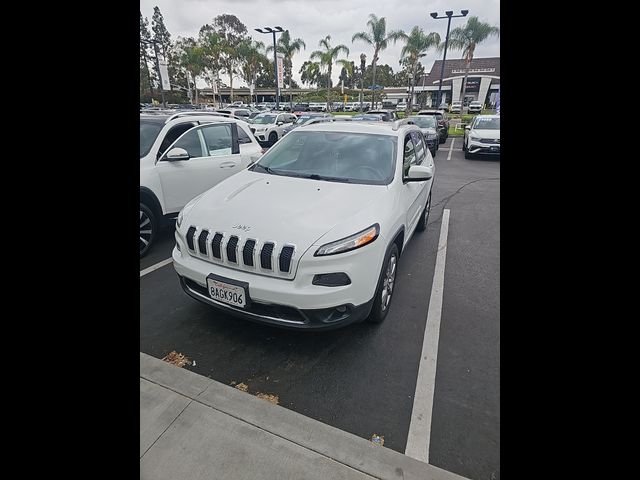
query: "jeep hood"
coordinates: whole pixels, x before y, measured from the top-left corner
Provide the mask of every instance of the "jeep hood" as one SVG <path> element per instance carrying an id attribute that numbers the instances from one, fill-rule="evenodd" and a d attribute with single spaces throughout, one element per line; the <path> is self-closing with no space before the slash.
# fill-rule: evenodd
<path id="1" fill-rule="evenodd" d="M 184 217 L 183 223 L 222 232 L 226 235 L 236 235 L 244 239 L 253 238 L 260 242 L 273 241 L 281 245 L 288 243 L 303 251 L 338 224 L 378 202 L 383 202 L 387 186 L 351 184 L 282 176 L 244 170 L 230 177 L 206 192 L 202 196 Z M 360 225 L 354 225 L 354 233 L 359 229 Z"/>

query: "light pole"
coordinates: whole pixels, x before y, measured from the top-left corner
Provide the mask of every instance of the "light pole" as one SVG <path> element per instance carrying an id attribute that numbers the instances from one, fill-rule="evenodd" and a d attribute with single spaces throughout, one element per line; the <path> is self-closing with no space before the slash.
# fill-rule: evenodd
<path id="1" fill-rule="evenodd" d="M 360 80 L 361 84 L 360 99 L 360 112 L 364 114 L 363 103 L 363 96 L 364 98 L 363 90 L 364 78 L 366 67 L 366 56 L 363 52 L 360 56 L 360 62 L 361 60 L 360 69 Z"/>
<path id="2" fill-rule="evenodd" d="M 260 33 L 271 33 L 273 36 L 274 63 L 274 77 L 276 88 L 276 110 L 279 110 L 279 88 L 277 68 L 276 42 L 276 33 L 280 33 L 284 31 L 283 27 L 277 26 L 273 28 L 269 27 L 264 27 L 264 30 L 258 28 L 254 29 Z"/>
<path id="3" fill-rule="evenodd" d="M 439 108 L 442 101 L 441 96 L 441 91 L 444 72 L 444 69 L 448 44 L 450 28 L 451 20 L 453 18 L 464 17 L 468 14 L 469 10 L 461 10 L 461 15 L 453 15 L 453 11 L 446 11 L 444 16 L 439 17 L 437 12 L 430 13 L 430 16 L 434 19 L 441 19 L 448 18 L 447 28 L 443 58 L 440 76 L 439 86 L 438 93 L 438 104 L 436 108 Z M 453 96 L 453 89 L 452 94 Z"/>
<path id="4" fill-rule="evenodd" d="M 148 44 L 153 44 L 156 63 L 156 67 L 158 76 L 160 82 L 159 89 L 161 93 L 161 97 L 163 106 L 163 108 L 166 108 L 166 105 L 164 91 L 162 84 L 162 79 L 159 62 L 157 44 L 159 43 L 156 39 L 151 40 L 141 39 L 141 42 Z"/>

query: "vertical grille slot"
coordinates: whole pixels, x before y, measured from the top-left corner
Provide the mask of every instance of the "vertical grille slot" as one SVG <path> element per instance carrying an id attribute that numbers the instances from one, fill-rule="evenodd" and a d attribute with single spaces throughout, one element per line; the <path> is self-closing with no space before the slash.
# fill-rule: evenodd
<path id="1" fill-rule="evenodd" d="M 253 254 L 255 247 L 255 240 L 247 240 L 247 241 L 244 246 L 243 251 L 243 261 L 245 265 L 249 266 L 253 266 Z"/>
<path id="2" fill-rule="evenodd" d="M 212 249 L 212 253 L 215 258 L 221 259 L 221 248 L 222 234 L 218 233 L 216 233 L 211 243 Z"/>
<path id="3" fill-rule="evenodd" d="M 236 253 L 238 241 L 238 237 L 234 235 L 235 236 L 231 236 L 227 244 L 226 250 L 227 252 L 227 258 L 230 262 L 235 263 L 237 263 L 237 260 Z"/>
<path id="4" fill-rule="evenodd" d="M 261 259 L 261 265 L 263 269 L 267 269 L 272 270 L 272 260 L 271 260 L 274 247 L 274 243 L 270 242 L 266 242 L 263 247 L 260 255 Z"/>
<path id="5" fill-rule="evenodd" d="M 194 250 L 195 250 L 194 241 L 194 236 L 196 229 L 196 228 L 192 226 L 188 229 L 186 237 L 188 246 L 189 249 Z"/>
<path id="6" fill-rule="evenodd" d="M 286 246 L 282 248 L 279 259 L 279 268 L 281 272 L 289 272 L 292 256 L 295 249 L 291 246 Z"/>
<path id="7" fill-rule="evenodd" d="M 206 241 L 209 233 L 208 230 L 203 230 L 200 234 L 198 238 L 198 242 L 199 252 L 205 256 L 207 252 L 206 247 Z"/>

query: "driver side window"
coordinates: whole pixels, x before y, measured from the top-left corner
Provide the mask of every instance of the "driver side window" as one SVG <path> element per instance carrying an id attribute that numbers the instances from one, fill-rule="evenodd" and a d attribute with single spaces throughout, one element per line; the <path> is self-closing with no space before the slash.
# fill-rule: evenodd
<path id="1" fill-rule="evenodd" d="M 187 151 L 191 158 L 196 158 L 204 156 L 202 143 L 200 139 L 199 129 L 194 129 L 184 134 L 171 148 L 181 148 Z"/>
<path id="2" fill-rule="evenodd" d="M 407 134 L 405 138 L 404 146 L 403 167 L 403 178 L 408 176 L 409 169 L 412 164 L 415 164 L 416 158 L 415 146 L 411 138 L 411 134 Z"/>

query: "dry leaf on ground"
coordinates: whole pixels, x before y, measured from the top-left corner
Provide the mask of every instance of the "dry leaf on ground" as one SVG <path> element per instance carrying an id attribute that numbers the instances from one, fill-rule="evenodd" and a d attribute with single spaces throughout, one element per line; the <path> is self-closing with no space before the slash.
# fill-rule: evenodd
<path id="1" fill-rule="evenodd" d="M 191 364 L 190 360 L 182 354 L 178 353 L 174 350 L 165 356 L 162 360 L 166 362 L 170 363 L 179 367 L 183 367 L 184 365 Z"/>
<path id="2" fill-rule="evenodd" d="M 279 401 L 279 397 L 276 395 L 260 393 L 259 392 L 256 396 L 261 399 L 265 400 L 277 405 Z"/>
<path id="3" fill-rule="evenodd" d="M 247 385 L 244 383 L 240 383 L 236 385 L 235 384 L 235 388 L 241 391 L 246 392 L 248 391 L 248 385 Z"/>

